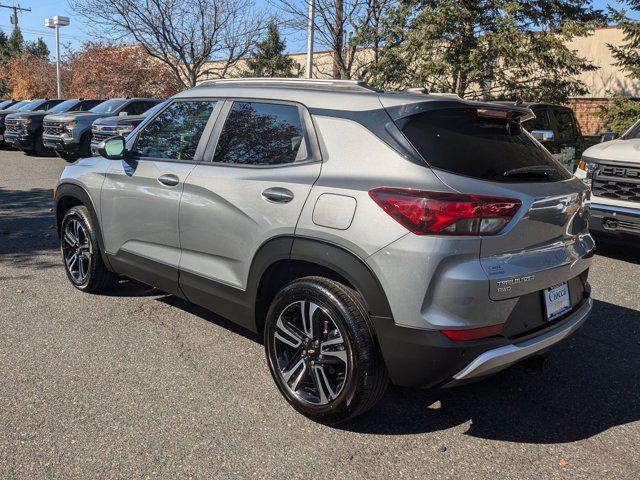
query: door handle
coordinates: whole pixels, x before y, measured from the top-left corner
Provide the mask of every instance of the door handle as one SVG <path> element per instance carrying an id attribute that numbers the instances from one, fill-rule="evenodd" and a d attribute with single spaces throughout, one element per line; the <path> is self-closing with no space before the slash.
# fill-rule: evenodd
<path id="1" fill-rule="evenodd" d="M 287 203 L 293 200 L 294 196 L 293 192 L 287 189 L 278 187 L 273 187 L 267 189 L 262 192 L 262 196 L 268 201 L 274 203 Z"/>
<path id="2" fill-rule="evenodd" d="M 170 174 L 164 174 L 159 177 L 158 180 L 161 184 L 163 184 L 167 186 L 174 186 L 178 185 L 179 181 L 179 179 L 176 175 Z"/>

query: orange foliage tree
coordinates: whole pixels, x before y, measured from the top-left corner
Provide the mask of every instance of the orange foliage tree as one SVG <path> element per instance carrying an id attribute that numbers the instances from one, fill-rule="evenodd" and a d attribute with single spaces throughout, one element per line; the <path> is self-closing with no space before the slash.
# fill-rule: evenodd
<path id="1" fill-rule="evenodd" d="M 56 69 L 55 64 L 44 58 L 25 52 L 9 60 L 4 69 L 0 70 L 0 78 L 5 81 L 7 86 L 11 93 L 11 98 L 21 99 L 44 98 L 55 98 L 57 94 L 56 79 Z M 63 68 L 63 86 L 66 79 L 68 81 L 69 74 L 67 70 Z"/>
<path id="2" fill-rule="evenodd" d="M 166 65 L 152 58 L 138 46 L 117 46 L 112 44 L 95 42 L 86 42 L 81 50 L 70 55 L 69 64 L 72 73 L 69 91 L 75 97 L 93 98 L 132 97 L 147 97 L 166 98 L 173 95 L 182 89 L 173 74 Z"/>

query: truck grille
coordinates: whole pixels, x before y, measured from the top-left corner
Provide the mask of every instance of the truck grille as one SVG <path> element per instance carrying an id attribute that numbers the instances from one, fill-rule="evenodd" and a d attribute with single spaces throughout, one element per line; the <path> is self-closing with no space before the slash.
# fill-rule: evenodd
<path id="1" fill-rule="evenodd" d="M 102 131 L 99 133 L 92 131 L 92 143 L 97 144 L 107 139 L 116 135 L 118 135 L 114 132 L 106 132 Z"/>
<path id="2" fill-rule="evenodd" d="M 592 194 L 595 196 L 620 200 L 640 203 L 640 168 L 628 166 L 601 164 L 595 173 L 592 184 Z"/>
<path id="3" fill-rule="evenodd" d="M 62 135 L 64 132 L 64 127 L 62 122 L 46 122 L 48 123 L 44 123 L 44 133 L 50 135 Z"/>
<path id="4" fill-rule="evenodd" d="M 5 131 L 8 132 L 15 132 L 17 133 L 21 131 L 22 126 L 20 122 L 18 121 L 9 121 L 5 122 Z"/>

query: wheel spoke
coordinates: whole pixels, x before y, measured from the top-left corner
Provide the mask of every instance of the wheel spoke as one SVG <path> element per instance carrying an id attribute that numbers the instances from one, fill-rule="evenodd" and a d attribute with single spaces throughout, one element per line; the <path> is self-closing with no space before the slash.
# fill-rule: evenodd
<path id="1" fill-rule="evenodd" d="M 77 245 L 78 241 L 76 237 L 67 229 L 65 229 L 64 238 L 65 241 L 69 246 L 74 247 Z"/>
<path id="2" fill-rule="evenodd" d="M 347 362 L 347 353 L 344 345 L 344 341 L 340 333 L 336 330 L 336 334 L 331 338 L 321 343 L 320 352 L 323 357 L 334 357 L 346 364 Z"/>
<path id="3" fill-rule="evenodd" d="M 291 378 L 302 365 L 303 369 L 306 370 L 304 359 L 300 358 L 291 368 L 282 372 L 283 378 L 286 383 L 288 383 Z"/>
<path id="4" fill-rule="evenodd" d="M 78 257 L 78 269 L 79 279 L 83 279 L 85 276 L 85 268 L 83 260 L 81 257 Z"/>
<path id="5" fill-rule="evenodd" d="M 319 398 L 321 403 L 326 403 L 330 400 L 333 400 L 336 396 L 336 395 L 329 382 L 325 371 L 323 366 L 317 364 L 313 366 L 313 382 L 316 389 L 317 389 Z"/>
<path id="6" fill-rule="evenodd" d="M 67 263 L 69 271 L 72 272 L 78 261 L 78 255 L 74 253 L 71 257 L 67 259 Z"/>
<path id="7" fill-rule="evenodd" d="M 284 343 L 294 348 L 298 348 L 302 343 L 304 338 L 304 334 L 288 322 L 282 318 L 282 314 L 278 319 L 276 325 L 278 329 L 275 333 L 275 338 Z"/>

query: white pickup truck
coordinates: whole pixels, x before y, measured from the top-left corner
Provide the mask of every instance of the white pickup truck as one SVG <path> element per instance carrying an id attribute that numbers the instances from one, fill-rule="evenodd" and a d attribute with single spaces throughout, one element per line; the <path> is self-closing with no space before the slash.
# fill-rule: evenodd
<path id="1" fill-rule="evenodd" d="M 621 237 L 635 236 L 640 239 L 640 119 L 620 138 L 595 145 L 586 150 L 583 154 L 575 175 L 591 186 L 590 223 L 590 231 Z"/>

